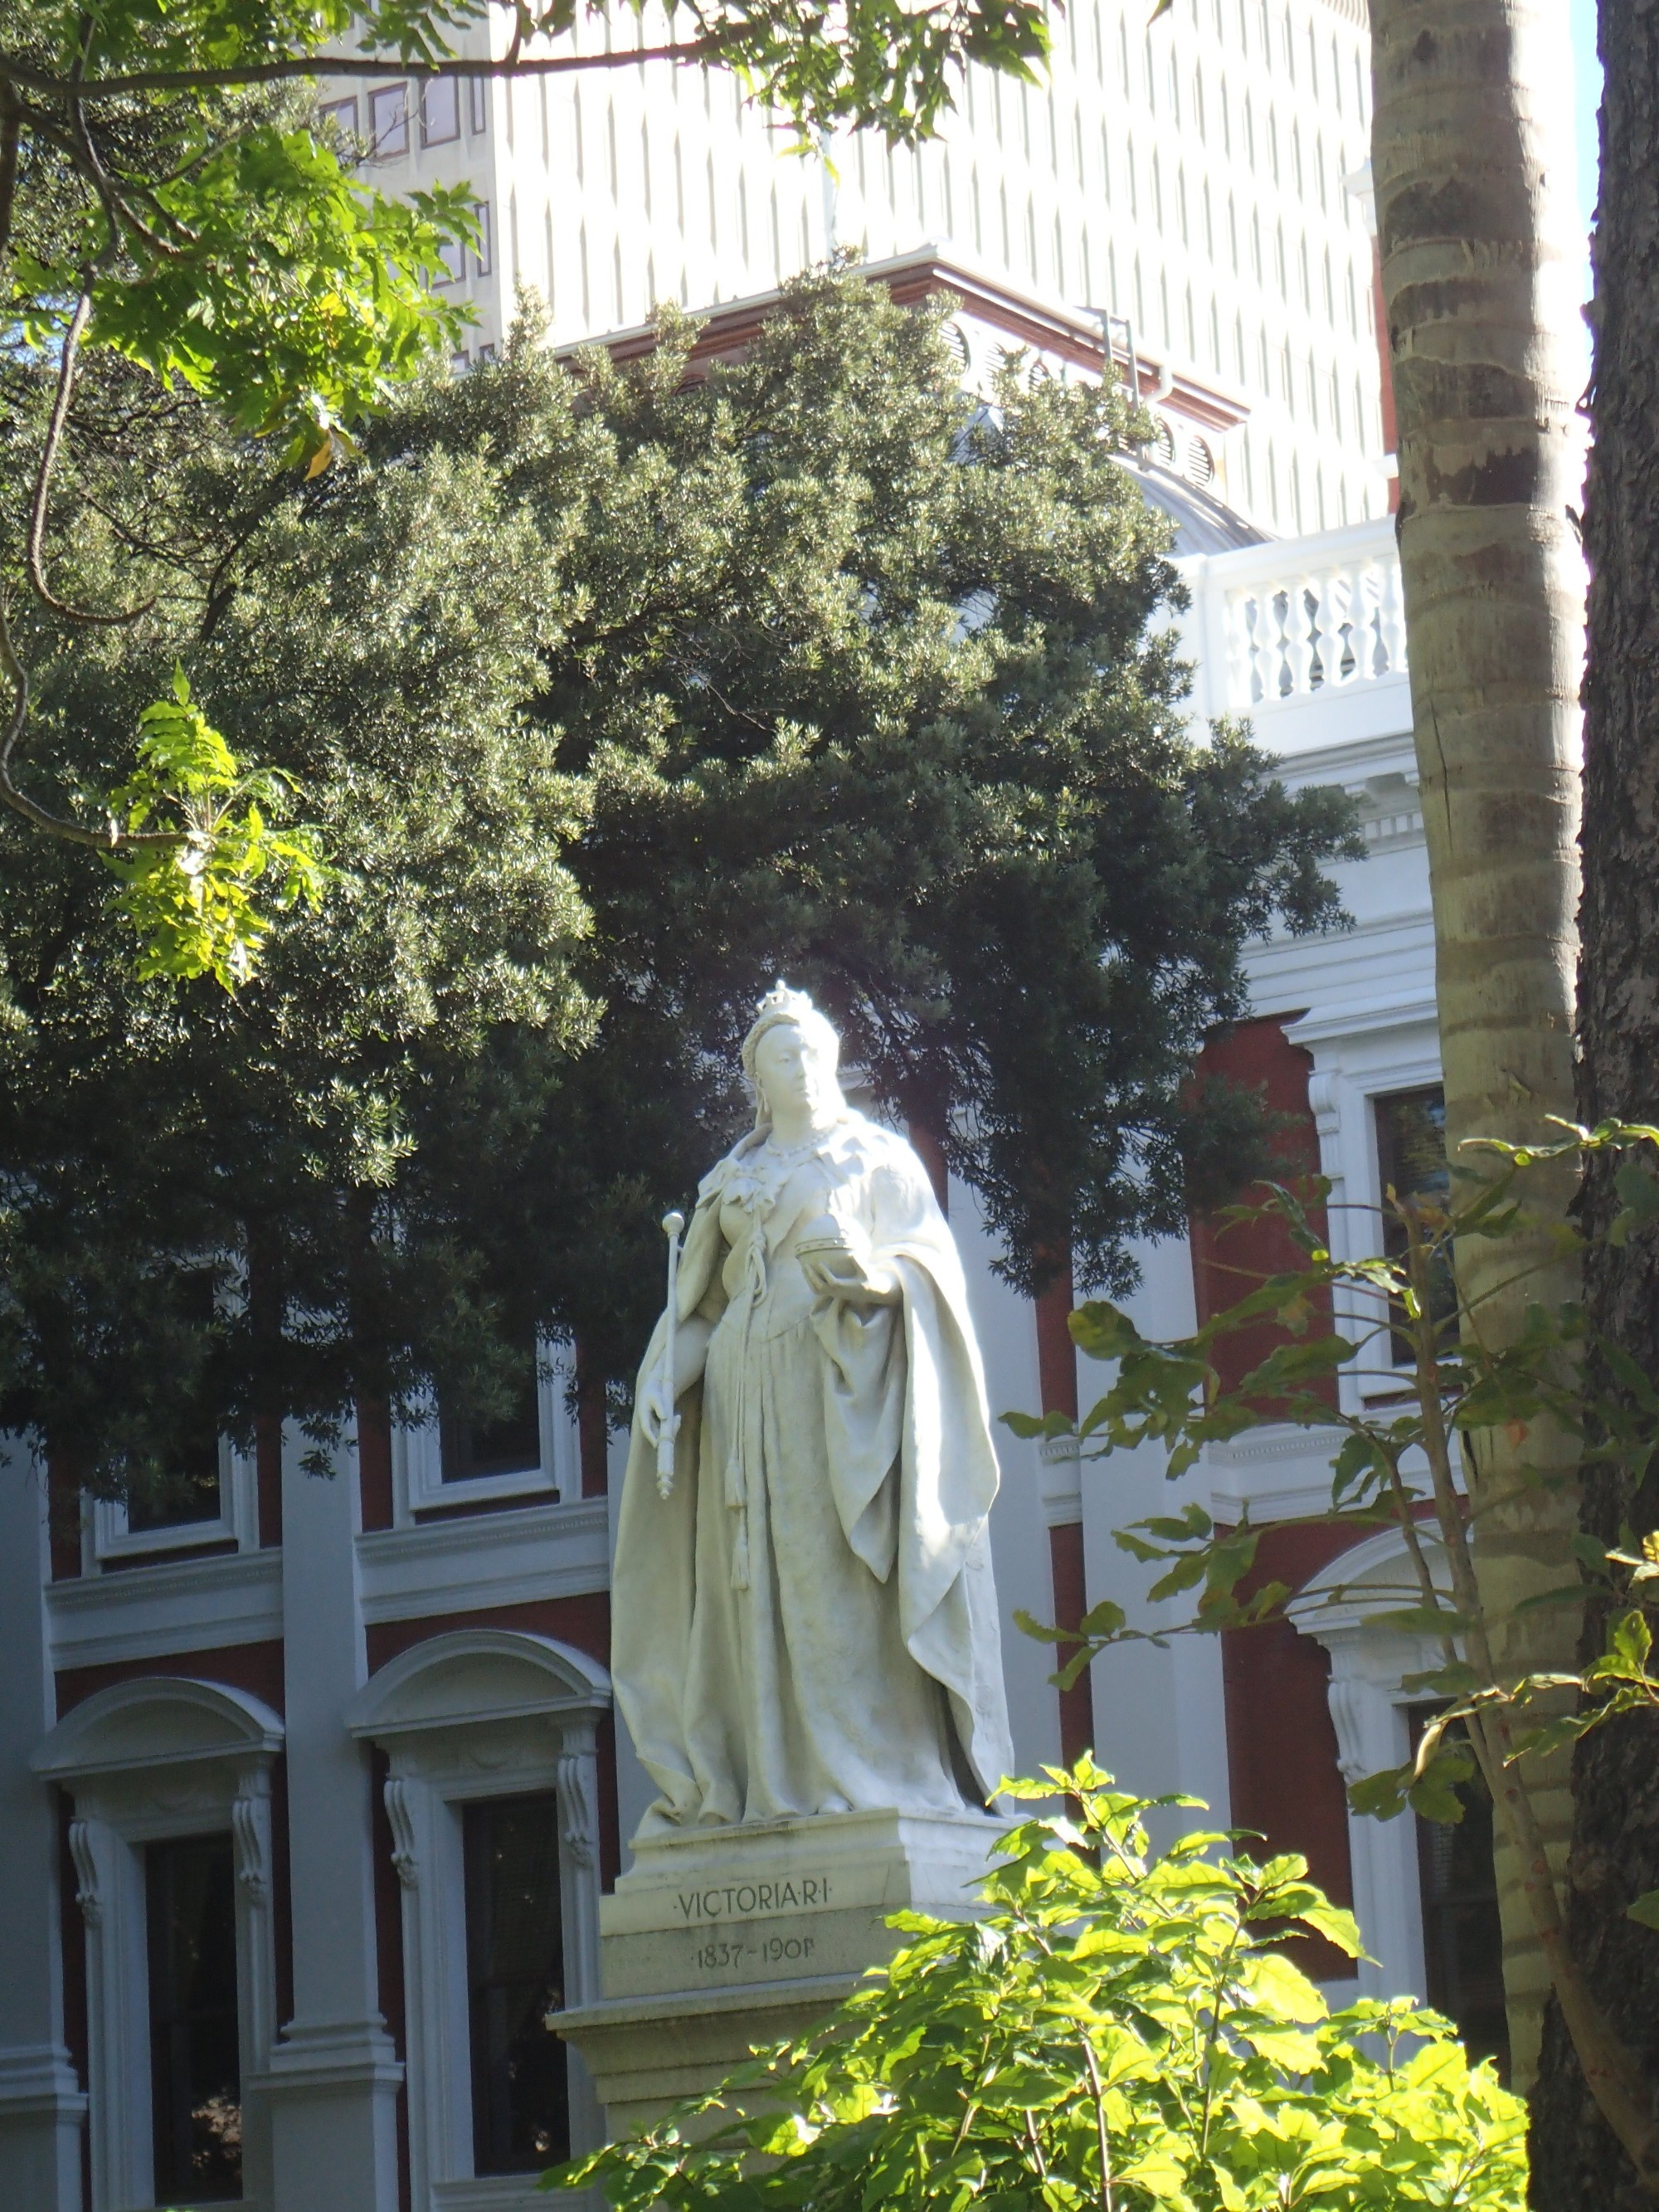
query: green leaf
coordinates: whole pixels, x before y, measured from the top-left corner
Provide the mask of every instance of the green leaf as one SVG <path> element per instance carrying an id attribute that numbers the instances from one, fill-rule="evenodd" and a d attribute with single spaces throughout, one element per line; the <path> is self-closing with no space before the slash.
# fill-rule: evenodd
<path id="1" fill-rule="evenodd" d="M 1318 1988 L 1289 1960 L 1276 1952 L 1262 1951 L 1248 1957 L 1240 1978 L 1253 2004 L 1285 2020 L 1304 2024 L 1324 2020 L 1328 2013 L 1327 2002 Z"/>
<path id="2" fill-rule="evenodd" d="M 169 836 L 169 843 L 105 854 L 104 862 L 118 880 L 118 907 L 143 942 L 137 969 L 139 975 L 188 980 L 208 974 L 229 992 L 250 978 L 275 915 L 301 903 L 315 911 L 336 873 L 325 863 L 317 832 L 307 828 L 278 829 L 274 821 L 292 798 L 291 781 L 274 771 L 246 769 L 196 706 L 182 668 L 175 668 L 171 696 L 143 710 L 137 768 L 106 800 L 107 815 L 133 834 Z"/>
<path id="3" fill-rule="evenodd" d="M 1626 1909 L 1627 1917 L 1648 1928 L 1659 1931 L 1659 1889 L 1644 1894 L 1632 1902 Z"/>
<path id="4" fill-rule="evenodd" d="M 1407 1692 L 1454 1698 L 1465 1696 L 1482 1687 L 1482 1678 L 1475 1668 L 1466 1662 L 1460 1662 L 1425 1672 L 1411 1674 L 1402 1676 L 1401 1687 Z"/>
<path id="5" fill-rule="evenodd" d="M 1144 1340 L 1128 1315 L 1107 1301 L 1092 1300 L 1073 1310 L 1068 1317 L 1068 1328 L 1075 1344 L 1087 1357 L 1104 1360 L 1121 1358 L 1142 1346 Z"/>

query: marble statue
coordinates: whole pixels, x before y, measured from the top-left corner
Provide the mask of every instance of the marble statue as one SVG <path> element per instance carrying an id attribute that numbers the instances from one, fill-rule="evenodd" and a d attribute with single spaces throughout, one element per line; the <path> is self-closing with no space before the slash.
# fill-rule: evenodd
<path id="1" fill-rule="evenodd" d="M 999 1482 L 980 1358 L 957 1253 L 921 1162 L 903 1139 L 848 1106 L 837 1080 L 838 1036 L 808 998 L 780 984 L 763 1001 L 741 1053 L 757 1102 L 755 1127 L 703 1180 L 678 1265 L 672 1388 L 663 1370 L 666 1312 L 641 1366 L 612 1578 L 613 1680 L 634 1744 L 660 1792 L 640 1834 L 849 1810 L 960 1814 L 989 1802 L 1010 1762 L 998 1618 L 986 1522 Z M 676 1411 L 678 1425 L 659 1483 L 658 1443 Z"/>

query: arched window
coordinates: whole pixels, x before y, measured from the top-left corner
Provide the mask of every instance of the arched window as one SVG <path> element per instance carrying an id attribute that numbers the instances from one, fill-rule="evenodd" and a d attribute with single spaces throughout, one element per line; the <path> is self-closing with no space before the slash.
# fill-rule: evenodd
<path id="1" fill-rule="evenodd" d="M 468 1627 L 414 1644 L 371 1676 L 344 1716 L 351 1735 L 381 1750 L 390 1764 L 383 1794 L 401 1900 L 405 1984 L 410 2151 L 414 2202 L 428 2205 L 445 2185 L 545 2164 L 601 2141 L 600 2117 L 585 2065 L 544 2024 L 550 2009 L 574 2009 L 598 2000 L 599 1861 L 598 1729 L 611 1702 L 609 1676 L 599 1662 L 546 1636 L 506 1629 Z M 503 1879 L 517 1897 L 517 1921 L 506 1923 Z"/>
<path id="2" fill-rule="evenodd" d="M 259 2084 L 269 2069 L 276 2030 L 270 1772 L 284 1740 L 283 1720 L 252 1694 L 210 1680 L 158 1675 L 118 1682 L 69 1709 L 32 1758 L 35 1776 L 62 1789 L 73 1802 L 68 1837 L 86 1932 L 89 2145 L 94 2205 L 171 2203 L 198 2191 L 271 2202 L 270 2113 Z"/>

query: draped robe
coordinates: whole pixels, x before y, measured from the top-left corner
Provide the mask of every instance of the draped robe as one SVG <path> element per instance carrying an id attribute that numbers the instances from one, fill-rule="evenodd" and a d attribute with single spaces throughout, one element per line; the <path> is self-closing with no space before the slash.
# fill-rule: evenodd
<path id="1" fill-rule="evenodd" d="M 678 1315 L 714 1323 L 703 1379 L 682 1395 L 672 1494 L 659 1495 L 655 1452 L 636 1414 L 620 1510 L 612 1584 L 613 1672 L 617 1698 L 639 1755 L 661 1792 L 644 1826 L 745 1821 L 852 1808 L 961 1813 L 967 1798 L 990 1800 L 1010 1764 L 999 1625 L 986 1522 L 1000 1477 L 959 1257 L 921 1161 L 904 1140 L 851 1110 L 820 1139 L 780 1153 L 757 1131 L 705 1177 L 679 1265 Z M 800 1232 L 828 1213 L 874 1274 L 897 1281 L 899 1303 L 872 1306 L 813 1293 L 794 1250 Z M 665 1316 L 641 1368 L 641 1394 L 660 1366 Z"/>

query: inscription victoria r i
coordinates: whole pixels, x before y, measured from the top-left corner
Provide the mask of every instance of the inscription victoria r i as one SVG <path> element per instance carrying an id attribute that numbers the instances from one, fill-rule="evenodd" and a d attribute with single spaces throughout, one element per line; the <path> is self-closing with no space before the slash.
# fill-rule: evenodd
<path id="1" fill-rule="evenodd" d="M 831 1882 L 829 1875 L 806 1876 L 732 1884 L 677 1892 L 677 1903 L 686 1923 L 775 1912 L 785 1910 L 829 1906 L 831 1902 Z"/>

